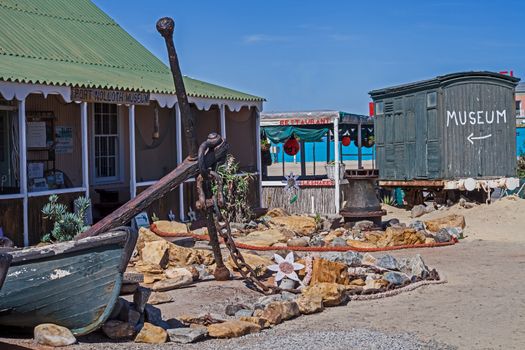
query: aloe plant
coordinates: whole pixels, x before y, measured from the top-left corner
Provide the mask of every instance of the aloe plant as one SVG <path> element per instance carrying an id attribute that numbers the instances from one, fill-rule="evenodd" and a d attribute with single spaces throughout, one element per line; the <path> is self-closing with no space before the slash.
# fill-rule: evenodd
<path id="1" fill-rule="evenodd" d="M 74 206 L 77 210 L 76 212 L 72 213 L 68 211 L 67 206 L 58 202 L 58 195 L 50 195 L 48 203 L 42 208 L 43 219 L 53 221 L 53 227 L 51 232 L 45 234 L 42 239 L 43 242 L 67 241 L 73 239 L 76 235 L 85 231 L 90 227 L 85 224 L 86 213 L 91 204 L 90 199 L 82 196 L 78 198 L 74 201 Z"/>

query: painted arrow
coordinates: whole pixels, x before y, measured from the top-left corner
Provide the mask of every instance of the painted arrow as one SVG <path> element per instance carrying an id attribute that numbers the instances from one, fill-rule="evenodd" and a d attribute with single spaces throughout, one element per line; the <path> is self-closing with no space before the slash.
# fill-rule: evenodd
<path id="1" fill-rule="evenodd" d="M 467 138 L 468 141 L 472 144 L 474 144 L 473 140 L 479 140 L 489 138 L 493 135 L 492 134 L 488 134 L 488 135 L 473 137 L 474 133 L 471 133 Z"/>

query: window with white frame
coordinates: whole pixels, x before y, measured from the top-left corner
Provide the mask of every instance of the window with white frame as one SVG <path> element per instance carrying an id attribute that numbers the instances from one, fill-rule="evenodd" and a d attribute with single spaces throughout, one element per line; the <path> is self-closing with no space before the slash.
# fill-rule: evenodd
<path id="1" fill-rule="evenodd" d="M 119 166 L 120 162 L 119 143 L 118 106 L 113 104 L 94 104 L 94 153 L 95 175 L 96 180 L 100 182 L 113 181 L 118 180 L 120 175 Z"/>

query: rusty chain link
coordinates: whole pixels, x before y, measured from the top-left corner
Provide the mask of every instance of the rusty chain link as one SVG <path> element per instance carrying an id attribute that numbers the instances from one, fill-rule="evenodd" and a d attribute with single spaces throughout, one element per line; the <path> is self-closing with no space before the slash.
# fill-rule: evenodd
<path id="1" fill-rule="evenodd" d="M 213 275 L 224 279 L 224 269 L 226 268 L 223 263 L 217 234 L 222 238 L 228 250 L 233 261 L 243 278 L 259 291 L 265 294 L 274 294 L 280 292 L 280 288 L 267 286 L 258 279 L 256 271 L 251 266 L 247 264 L 238 248 L 236 246 L 232 236 L 230 224 L 226 217 L 223 216 L 221 210 L 224 206 L 223 181 L 221 176 L 215 171 L 211 169 L 215 167 L 220 160 L 210 156 L 216 146 L 224 142 L 218 134 L 213 133 L 208 136 L 208 140 L 202 143 L 199 148 L 199 163 L 200 173 L 197 179 L 197 188 L 198 200 L 195 206 L 201 210 L 205 210 L 208 223 L 208 231 L 217 266 L 216 272 Z M 218 190 L 216 196 L 211 190 L 212 181 L 214 182 Z M 205 158 L 206 154 L 212 161 L 207 164 Z"/>

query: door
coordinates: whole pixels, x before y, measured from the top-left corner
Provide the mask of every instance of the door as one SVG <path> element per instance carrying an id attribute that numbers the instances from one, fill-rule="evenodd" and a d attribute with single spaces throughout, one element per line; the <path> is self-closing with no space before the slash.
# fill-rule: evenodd
<path id="1" fill-rule="evenodd" d="M 7 188 L 12 186 L 11 181 L 13 177 L 10 167 L 10 150 L 9 152 L 10 144 L 9 121 L 9 112 L 4 110 L 0 110 L 0 193 L 8 192 Z"/>
<path id="2" fill-rule="evenodd" d="M 427 138 L 428 134 L 427 129 L 428 120 L 427 122 L 426 99 L 426 93 L 420 93 L 416 95 L 415 115 L 416 121 L 416 133 L 415 137 L 416 141 L 416 178 L 428 178 L 427 159 Z"/>

